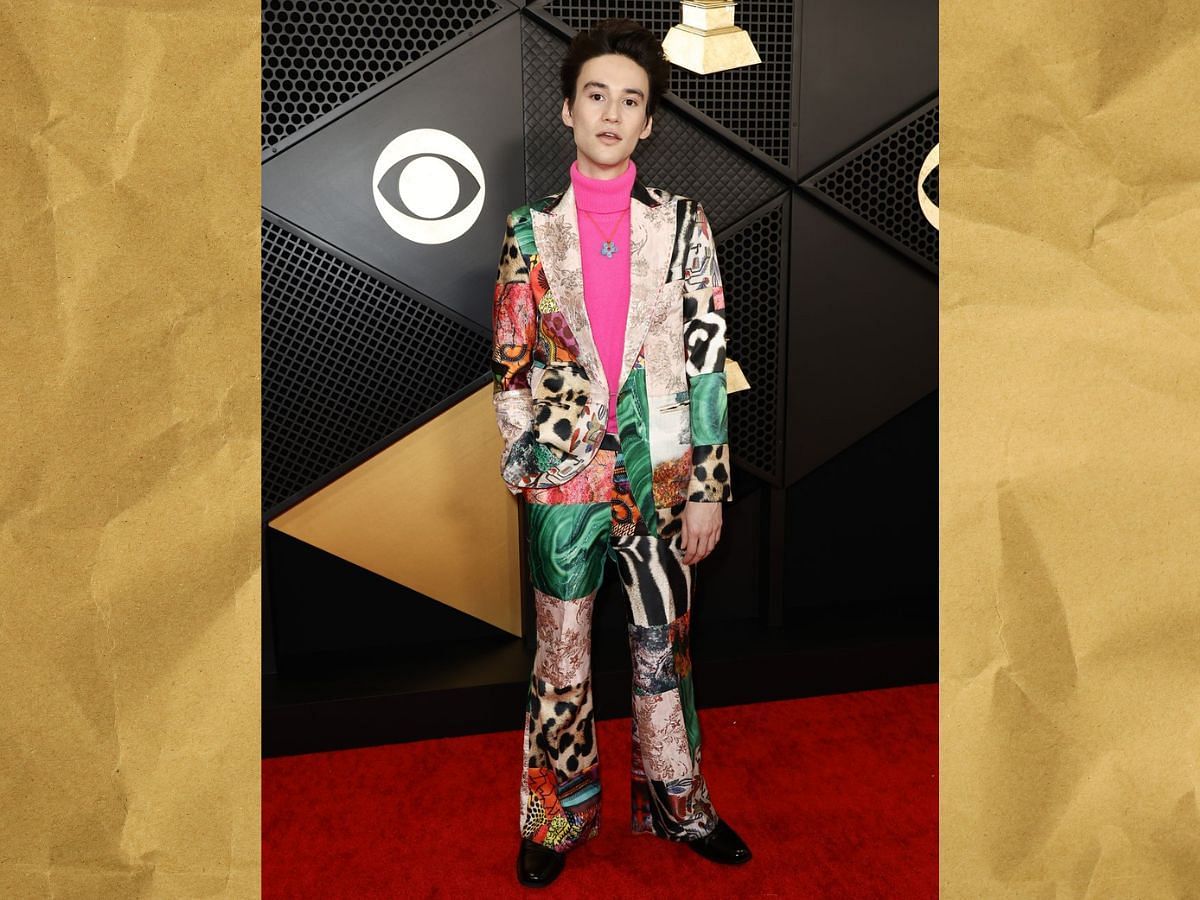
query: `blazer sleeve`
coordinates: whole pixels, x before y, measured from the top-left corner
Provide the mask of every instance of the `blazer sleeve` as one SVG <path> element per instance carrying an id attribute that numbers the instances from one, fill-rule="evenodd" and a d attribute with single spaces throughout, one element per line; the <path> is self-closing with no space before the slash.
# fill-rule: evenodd
<path id="1" fill-rule="evenodd" d="M 684 336 L 690 401 L 689 406 L 692 452 L 692 464 L 687 495 L 689 502 L 718 502 L 732 500 L 728 438 L 728 399 L 725 368 L 726 346 L 725 299 L 712 232 L 703 206 L 697 202 L 689 254 L 688 286 L 684 295 Z"/>
<path id="2" fill-rule="evenodd" d="M 493 379 L 493 402 L 498 426 L 504 441 L 504 457 L 521 436 L 532 429 L 533 409 L 529 378 L 536 335 L 536 316 L 528 264 L 516 233 L 514 213 L 509 212 L 507 219 L 494 289 L 493 306 L 493 342 L 491 364 Z M 515 495 L 521 492 L 510 485 L 508 490 Z"/>

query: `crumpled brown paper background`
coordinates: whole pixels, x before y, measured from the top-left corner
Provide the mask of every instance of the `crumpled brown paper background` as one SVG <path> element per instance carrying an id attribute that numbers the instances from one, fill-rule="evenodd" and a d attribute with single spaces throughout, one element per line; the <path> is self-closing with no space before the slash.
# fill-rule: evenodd
<path id="1" fill-rule="evenodd" d="M 255 897 L 259 889 L 260 704 L 258 164 L 259 8 L 246 2 L 31 2 L 0 2 L 0 174 L 4 190 L 2 335 L 5 370 L 0 587 L 0 898 Z"/>
<path id="2" fill-rule="evenodd" d="M 941 689 L 941 887 L 945 898 L 1200 898 L 1200 358 L 1200 4 L 1192 2 L 972 2 L 941 5 Z"/>
<path id="3" fill-rule="evenodd" d="M 942 4 L 941 289 L 942 889 L 943 897 L 1200 897 L 1200 577 L 1200 321 L 1199 6 L 1185 2 L 975 2 Z M 5 688 L 0 694 L 0 897 L 257 896 L 259 855 L 259 630 L 258 7 L 244 2 L 59 2 L 0 3 L 4 219 L 4 446 L 0 656 Z"/>

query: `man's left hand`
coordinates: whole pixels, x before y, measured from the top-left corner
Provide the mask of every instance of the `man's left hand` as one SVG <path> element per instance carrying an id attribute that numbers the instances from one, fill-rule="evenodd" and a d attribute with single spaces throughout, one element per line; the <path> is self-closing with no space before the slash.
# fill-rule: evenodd
<path id="1" fill-rule="evenodd" d="M 720 537 L 722 522 L 722 502 L 687 502 L 681 515 L 682 524 L 681 547 L 685 552 L 682 562 L 686 565 L 691 565 L 705 558 L 713 549 Z"/>

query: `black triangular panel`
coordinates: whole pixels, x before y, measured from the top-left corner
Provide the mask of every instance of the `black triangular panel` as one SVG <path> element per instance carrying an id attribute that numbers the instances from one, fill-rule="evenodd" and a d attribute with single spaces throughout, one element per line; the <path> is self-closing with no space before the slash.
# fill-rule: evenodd
<path id="1" fill-rule="evenodd" d="M 365 272 L 275 221 L 262 221 L 262 327 L 263 357 L 262 412 L 262 503 L 269 511 L 355 460 L 373 446 L 471 386 L 489 372 L 490 340 L 488 333 L 449 316 Z"/>
<path id="2" fill-rule="evenodd" d="M 490 331 L 493 287 L 507 212 L 525 202 L 522 124 L 520 14 L 514 13 L 449 52 L 417 68 L 335 120 L 266 161 L 263 166 L 262 202 L 265 209 Z"/>
<path id="3" fill-rule="evenodd" d="M 452 4 L 436 2 L 377 3 L 364 0 L 262 0 L 262 147 L 274 145 L 421 58 L 508 6 L 491 0 L 459 0 Z"/>
<path id="4" fill-rule="evenodd" d="M 935 272 L 938 264 L 938 232 L 921 211 L 918 196 L 918 178 L 923 162 L 938 142 L 938 102 L 935 98 L 869 140 L 851 150 L 803 182 L 803 187 L 813 195 Z M 936 168 L 924 181 L 924 188 L 937 203 Z"/>
<path id="5" fill-rule="evenodd" d="M 432 642 L 492 638 L 508 641 L 514 636 L 492 625 L 273 528 L 268 528 L 266 550 L 272 561 L 270 592 L 274 613 L 277 650 L 285 667 L 287 661 L 318 653 L 404 647 Z"/>

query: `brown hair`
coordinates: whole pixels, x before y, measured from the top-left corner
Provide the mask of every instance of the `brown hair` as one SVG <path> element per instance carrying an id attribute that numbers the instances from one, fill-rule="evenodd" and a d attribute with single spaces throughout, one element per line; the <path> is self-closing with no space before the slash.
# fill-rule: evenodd
<path id="1" fill-rule="evenodd" d="M 579 73 L 586 61 L 597 56 L 613 53 L 622 54 L 639 64 L 648 74 L 649 90 L 646 100 L 646 118 L 651 116 L 656 112 L 659 100 L 669 87 L 670 65 L 658 38 L 641 24 L 629 18 L 617 18 L 597 22 L 590 30 L 577 32 L 568 47 L 561 66 L 561 85 L 563 95 L 572 111 Z"/>

